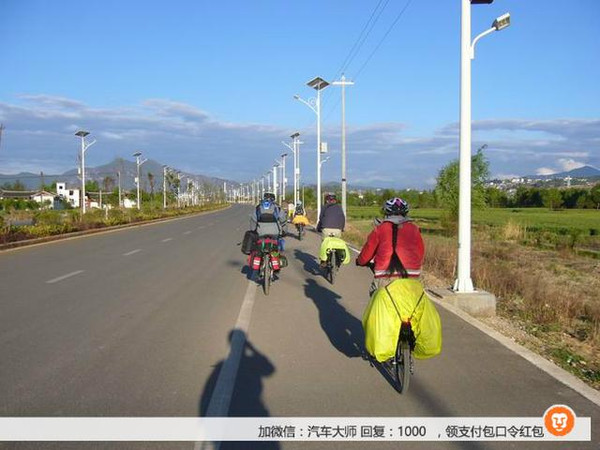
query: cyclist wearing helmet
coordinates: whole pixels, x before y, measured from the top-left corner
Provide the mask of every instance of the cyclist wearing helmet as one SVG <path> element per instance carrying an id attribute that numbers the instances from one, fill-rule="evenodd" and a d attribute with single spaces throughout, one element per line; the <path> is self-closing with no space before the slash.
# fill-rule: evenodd
<path id="1" fill-rule="evenodd" d="M 374 280 L 371 286 L 371 295 L 374 290 L 384 286 L 396 278 L 419 277 L 424 255 L 424 245 L 419 228 L 408 217 L 409 207 L 406 201 L 396 197 L 386 201 L 383 207 L 384 219 L 370 234 L 355 263 L 360 266 L 366 266 L 374 259 Z"/>
<path id="2" fill-rule="evenodd" d="M 298 201 L 295 207 L 294 216 L 301 215 L 305 215 L 305 212 L 304 207 L 302 201 Z"/>
<path id="3" fill-rule="evenodd" d="M 275 194 L 266 191 L 263 196 L 263 200 L 256 206 L 255 217 L 257 228 L 256 230 L 260 236 L 268 236 L 279 237 L 283 235 L 283 220 L 284 222 L 286 217 L 282 218 L 280 208 L 275 201 Z"/>
<path id="4" fill-rule="evenodd" d="M 324 239 L 330 236 L 340 238 L 341 234 L 345 227 L 345 216 L 342 207 L 337 201 L 336 195 L 332 193 L 325 194 L 325 204 L 321 211 L 316 230 L 322 233 L 322 238 Z M 327 265 L 327 261 L 320 260 L 320 265 L 323 269 Z"/>
<path id="5" fill-rule="evenodd" d="M 337 201 L 336 195 L 332 193 L 325 194 L 325 205 L 321 211 L 316 230 L 317 232 L 321 232 L 324 238 L 330 236 L 341 237 L 341 233 L 345 227 L 345 216 L 342 207 Z"/>

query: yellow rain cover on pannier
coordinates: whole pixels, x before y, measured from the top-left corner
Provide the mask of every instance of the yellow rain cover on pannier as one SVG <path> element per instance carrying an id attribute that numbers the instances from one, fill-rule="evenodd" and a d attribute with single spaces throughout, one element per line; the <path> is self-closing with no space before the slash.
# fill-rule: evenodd
<path id="1" fill-rule="evenodd" d="M 363 315 L 362 323 L 365 334 L 365 345 L 368 352 L 380 362 L 393 358 L 399 334 L 401 319 L 405 321 L 410 320 L 416 340 L 416 344 L 413 354 L 415 358 L 424 359 L 435 356 L 441 352 L 442 343 L 441 322 L 437 310 L 424 291 L 420 281 L 408 278 L 395 280 L 385 288 L 378 289 L 373 295 Z"/>
<path id="2" fill-rule="evenodd" d="M 319 256 L 321 261 L 327 260 L 327 254 L 329 249 L 344 250 L 345 254 L 344 260 L 341 262 L 344 264 L 349 264 L 350 260 L 350 253 L 347 245 L 345 241 L 340 238 L 330 236 L 324 239 L 321 245 L 320 250 L 320 254 Z"/>
<path id="3" fill-rule="evenodd" d="M 309 225 L 309 221 L 307 217 L 303 215 L 297 215 L 293 217 L 292 224 L 296 225 L 297 224 L 302 224 L 306 226 Z"/>

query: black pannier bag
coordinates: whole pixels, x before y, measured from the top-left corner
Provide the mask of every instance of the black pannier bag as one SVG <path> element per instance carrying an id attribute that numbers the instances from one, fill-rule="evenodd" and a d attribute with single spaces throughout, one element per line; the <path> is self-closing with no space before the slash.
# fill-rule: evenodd
<path id="1" fill-rule="evenodd" d="M 242 253 L 248 255 L 250 254 L 254 246 L 254 244 L 258 238 L 258 233 L 253 230 L 249 230 L 245 232 L 242 243 L 241 248 Z"/>

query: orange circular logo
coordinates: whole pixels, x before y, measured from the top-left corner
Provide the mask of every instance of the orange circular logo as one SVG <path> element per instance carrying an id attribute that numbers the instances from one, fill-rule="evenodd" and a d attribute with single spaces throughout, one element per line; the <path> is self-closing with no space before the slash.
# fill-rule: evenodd
<path id="1" fill-rule="evenodd" d="M 565 405 L 554 405 L 547 409 L 543 416 L 545 428 L 552 434 L 559 437 L 565 436 L 572 431 L 575 423 L 575 413 L 571 408 Z"/>

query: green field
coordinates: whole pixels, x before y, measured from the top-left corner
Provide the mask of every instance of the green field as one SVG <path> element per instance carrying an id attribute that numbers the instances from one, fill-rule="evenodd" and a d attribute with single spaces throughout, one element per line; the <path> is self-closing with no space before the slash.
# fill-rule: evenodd
<path id="1" fill-rule="evenodd" d="M 585 209 L 568 209 L 555 211 L 544 208 L 486 208 L 488 209 L 473 211 L 472 221 L 474 225 L 503 226 L 511 221 L 521 226 L 526 227 L 528 231 L 550 231 L 560 234 L 568 234 L 574 229 L 579 230 L 583 235 L 596 236 L 600 235 L 600 211 Z M 369 219 L 382 216 L 380 207 L 348 207 L 348 219 Z M 414 220 L 428 222 L 439 222 L 443 213 L 442 209 L 413 209 L 409 214 Z"/>

